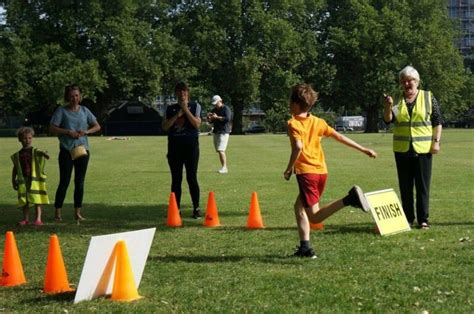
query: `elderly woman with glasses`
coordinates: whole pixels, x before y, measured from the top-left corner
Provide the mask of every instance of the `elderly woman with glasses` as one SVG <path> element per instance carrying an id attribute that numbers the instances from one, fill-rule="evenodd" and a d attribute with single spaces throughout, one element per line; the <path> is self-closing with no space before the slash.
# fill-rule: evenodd
<path id="1" fill-rule="evenodd" d="M 399 72 L 399 82 L 403 91 L 393 97 L 385 94 L 384 119 L 385 123 L 393 123 L 393 147 L 403 208 L 408 221 L 412 227 L 415 219 L 414 200 L 414 186 L 416 190 L 416 218 L 420 229 L 429 229 L 429 197 L 432 168 L 432 155 L 439 153 L 442 128 L 442 118 L 439 104 L 430 91 L 419 89 L 420 77 L 418 71 L 411 66 L 407 66 Z"/>

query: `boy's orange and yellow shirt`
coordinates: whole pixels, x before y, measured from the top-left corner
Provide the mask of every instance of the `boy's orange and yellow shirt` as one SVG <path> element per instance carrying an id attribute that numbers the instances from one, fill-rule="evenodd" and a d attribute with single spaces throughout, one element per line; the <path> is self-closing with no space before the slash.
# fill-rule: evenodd
<path id="1" fill-rule="evenodd" d="M 323 149 L 321 143 L 322 138 L 331 136 L 336 131 L 327 124 L 325 120 L 312 115 L 308 113 L 307 117 L 293 116 L 288 122 L 288 133 L 292 142 L 299 140 L 302 142 L 303 148 L 295 164 L 295 174 L 302 174 L 311 173 L 318 174 L 327 174 L 328 172 Z"/>

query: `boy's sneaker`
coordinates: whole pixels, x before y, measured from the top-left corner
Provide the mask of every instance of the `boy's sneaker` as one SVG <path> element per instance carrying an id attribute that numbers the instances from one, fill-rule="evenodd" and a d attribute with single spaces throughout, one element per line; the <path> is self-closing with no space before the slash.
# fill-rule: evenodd
<path id="1" fill-rule="evenodd" d="M 223 174 L 229 173 L 228 172 L 228 171 L 227 167 L 222 167 L 219 171 L 218 169 L 218 173 Z"/>
<path id="2" fill-rule="evenodd" d="M 297 249 L 293 255 L 294 257 L 307 258 L 312 259 L 316 259 L 317 257 L 314 250 L 310 247 L 303 248 L 301 247 L 297 247 Z"/>
<path id="3" fill-rule="evenodd" d="M 201 212 L 202 211 L 198 208 L 197 208 L 193 210 L 192 218 L 197 219 L 201 218 L 202 217 Z"/>
<path id="4" fill-rule="evenodd" d="M 348 203 L 347 205 L 362 209 L 362 211 L 367 212 L 371 211 L 370 210 L 370 206 L 362 190 L 359 186 L 355 185 L 351 189 L 348 193 L 348 199 L 347 197 Z"/>
<path id="5" fill-rule="evenodd" d="M 27 220 L 21 220 L 23 221 L 19 221 L 18 224 L 20 226 L 25 226 L 29 224 L 29 221 Z"/>
<path id="6" fill-rule="evenodd" d="M 33 224 L 36 226 L 42 226 L 43 224 L 44 223 L 40 220 L 36 220 Z"/>

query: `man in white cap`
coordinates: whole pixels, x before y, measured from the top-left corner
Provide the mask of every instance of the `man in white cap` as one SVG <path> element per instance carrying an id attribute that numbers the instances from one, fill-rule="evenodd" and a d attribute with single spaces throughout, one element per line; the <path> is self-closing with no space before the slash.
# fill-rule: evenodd
<path id="1" fill-rule="evenodd" d="M 225 151 L 228 143 L 229 135 L 231 131 L 231 113 L 230 109 L 226 106 L 224 104 L 221 97 L 218 95 L 214 95 L 212 98 L 211 103 L 215 106 L 207 116 L 209 122 L 213 124 L 213 140 L 215 149 L 218 153 L 221 164 L 221 169 L 217 171 L 222 174 L 228 173 L 227 163 Z"/>

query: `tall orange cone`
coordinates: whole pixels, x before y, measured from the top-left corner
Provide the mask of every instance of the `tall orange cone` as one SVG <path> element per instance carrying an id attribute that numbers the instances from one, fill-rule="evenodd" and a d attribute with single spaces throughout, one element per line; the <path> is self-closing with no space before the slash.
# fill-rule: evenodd
<path id="1" fill-rule="evenodd" d="M 142 298 L 138 293 L 136 286 L 132 269 L 130 261 L 126 244 L 124 240 L 119 240 L 116 244 L 114 249 L 116 258 L 114 281 L 113 284 L 111 299 L 115 301 L 123 301 L 127 302 L 136 300 Z"/>
<path id="2" fill-rule="evenodd" d="M 204 222 L 204 226 L 209 227 L 215 227 L 220 226 L 220 223 L 218 215 L 217 206 L 215 201 L 214 192 L 210 191 L 209 193 L 207 205 L 205 218 Z"/>
<path id="3" fill-rule="evenodd" d="M 168 211 L 167 222 L 167 226 L 172 227 L 178 227 L 182 226 L 182 222 L 176 199 L 174 192 L 170 192 Z"/>
<path id="4" fill-rule="evenodd" d="M 66 270 L 57 235 L 54 234 L 50 236 L 50 242 L 47 261 L 44 283 L 44 293 L 56 294 L 65 292 L 74 291 L 74 289 L 70 288 L 67 275 Z"/>
<path id="5" fill-rule="evenodd" d="M 0 286 L 13 286 L 20 285 L 26 283 L 22 265 L 16 243 L 14 235 L 12 231 L 6 232 L 4 252 L 2 271 L 0 282 Z"/>
<path id="6" fill-rule="evenodd" d="M 310 223 L 310 226 L 311 230 L 324 230 L 324 224 L 322 223 Z"/>
<path id="7" fill-rule="evenodd" d="M 251 199 L 249 213 L 247 223 L 247 228 L 252 229 L 258 229 L 265 228 L 262 220 L 259 203 L 258 200 L 257 192 L 253 192 L 251 196 Z"/>

